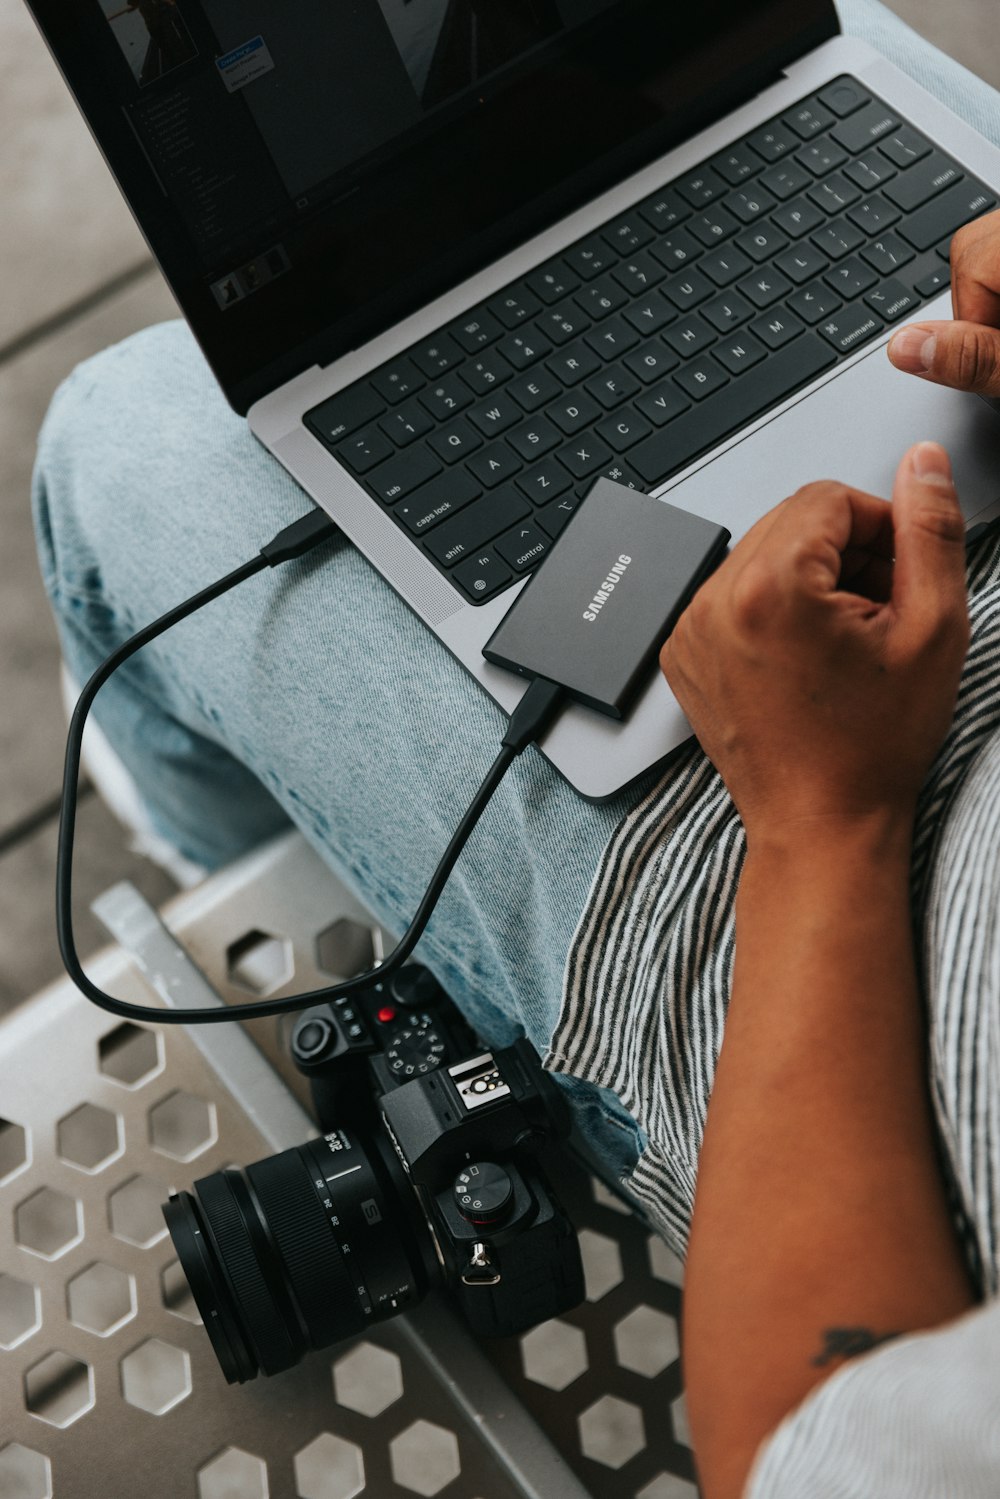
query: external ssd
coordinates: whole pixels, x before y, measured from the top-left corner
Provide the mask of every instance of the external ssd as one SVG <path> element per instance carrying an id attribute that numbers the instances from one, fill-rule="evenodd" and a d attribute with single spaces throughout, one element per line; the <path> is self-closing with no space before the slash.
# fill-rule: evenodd
<path id="1" fill-rule="evenodd" d="M 723 556 L 731 534 L 721 526 L 662 501 L 602 478 L 595 484 L 485 647 L 485 659 L 522 675 L 545 678 L 562 686 L 574 700 L 621 720 L 650 663 L 696 589 Z"/>

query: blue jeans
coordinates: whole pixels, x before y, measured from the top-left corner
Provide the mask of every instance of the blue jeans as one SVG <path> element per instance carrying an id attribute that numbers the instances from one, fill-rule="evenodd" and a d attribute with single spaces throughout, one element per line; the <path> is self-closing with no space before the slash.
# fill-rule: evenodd
<path id="1" fill-rule="evenodd" d="M 156 830 L 196 863 L 217 867 L 293 822 L 389 931 L 404 930 L 447 839 L 495 753 L 506 720 L 497 706 L 436 642 L 358 552 L 343 542 L 245 584 L 147 648 L 103 689 L 95 714 L 140 787 Z M 41 436 L 33 497 L 41 565 L 71 674 L 82 683 L 104 656 L 135 629 L 248 557 L 280 527 L 307 509 L 304 495 L 228 407 L 184 324 L 172 323 L 145 331 L 82 365 L 57 393 Z M 639 793 L 599 807 L 584 802 L 531 750 L 514 765 L 460 861 L 418 951 L 487 1041 L 504 1045 L 523 1031 L 543 1053 L 558 1018 L 566 957 L 597 861 L 614 826 Z M 868 40 L 992 139 L 1000 140 L 1000 110 L 995 92 L 923 42 L 874 0 L 840 0 L 844 29 Z M 613 1095 L 583 1079 L 561 1077 L 582 1134 L 610 1177 L 628 1175 L 644 1142 L 641 1130 Z"/>

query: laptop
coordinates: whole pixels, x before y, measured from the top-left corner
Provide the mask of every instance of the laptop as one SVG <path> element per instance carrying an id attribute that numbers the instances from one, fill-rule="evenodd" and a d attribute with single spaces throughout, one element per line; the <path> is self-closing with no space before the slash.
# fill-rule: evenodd
<path id="1" fill-rule="evenodd" d="M 483 659 L 482 647 L 598 476 L 639 488 L 726 526 L 736 540 L 772 505 L 807 481 L 830 476 L 887 496 L 897 461 L 911 441 L 935 437 L 950 449 L 970 530 L 1000 514 L 1000 421 L 987 403 L 894 372 L 883 348 L 899 322 L 950 316 L 948 241 L 961 225 L 997 206 L 1000 153 L 870 48 L 840 35 L 832 0 L 371 0 L 78 0 L 29 0 L 29 6 L 230 403 L 266 447 L 490 695 L 510 712 L 525 683 Z M 665 759 L 691 732 L 660 674 L 654 671 L 625 723 L 573 705 L 542 740 L 542 752 L 584 797 L 605 800 Z"/>

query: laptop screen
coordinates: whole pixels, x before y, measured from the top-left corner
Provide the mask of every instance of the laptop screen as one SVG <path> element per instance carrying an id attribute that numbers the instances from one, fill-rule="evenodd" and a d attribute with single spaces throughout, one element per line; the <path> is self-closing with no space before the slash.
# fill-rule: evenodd
<path id="1" fill-rule="evenodd" d="M 766 84 L 783 65 L 837 30 L 829 0 L 541 0 L 193 0 L 28 0 L 229 400 L 238 410 L 303 367 L 330 362 Z"/>

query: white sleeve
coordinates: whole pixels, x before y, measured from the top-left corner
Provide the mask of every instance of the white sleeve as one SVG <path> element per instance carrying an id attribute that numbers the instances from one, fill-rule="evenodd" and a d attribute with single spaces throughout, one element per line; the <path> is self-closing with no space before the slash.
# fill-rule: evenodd
<path id="1" fill-rule="evenodd" d="M 760 1448 L 743 1494 L 746 1499 L 895 1499 L 996 1499 L 1000 1492 L 1000 1300 L 996 1298 L 935 1331 L 898 1339 L 842 1366 L 776 1429 Z"/>

